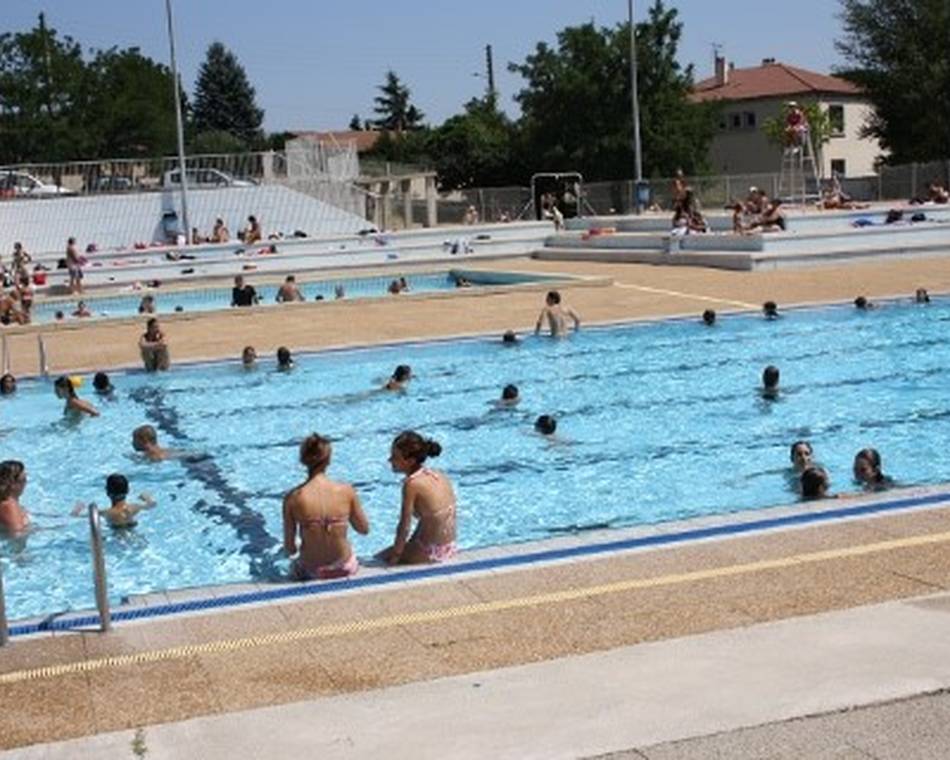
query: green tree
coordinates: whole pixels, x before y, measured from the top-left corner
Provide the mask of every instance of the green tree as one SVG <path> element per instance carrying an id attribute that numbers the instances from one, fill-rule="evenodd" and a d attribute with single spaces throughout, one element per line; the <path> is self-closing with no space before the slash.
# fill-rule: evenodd
<path id="1" fill-rule="evenodd" d="M 72 159 L 85 154 L 90 146 L 89 124 L 84 117 L 93 86 L 88 69 L 83 59 L 80 44 L 68 36 L 60 37 L 56 30 L 46 26 L 44 15 L 40 14 L 37 25 L 28 32 L 0 34 L 0 162 L 7 163 L 52 161 Z"/>
<path id="2" fill-rule="evenodd" d="M 363 124 L 358 114 L 354 114 L 349 123 L 348 128 L 351 131 L 363 131 Z"/>
<path id="3" fill-rule="evenodd" d="M 249 83 L 246 73 L 234 54 L 218 41 L 209 46 L 196 83 L 193 114 L 193 128 L 196 133 L 220 131 L 230 133 L 248 146 L 256 144 L 262 140 L 261 128 L 264 112 L 256 104 L 254 87 Z"/>
<path id="4" fill-rule="evenodd" d="M 875 137 L 890 154 L 888 160 L 893 163 L 950 158 L 950 1 L 942 0 L 841 0 L 844 35 L 836 46 L 852 67 L 841 74 L 863 88 L 874 108 L 874 114 L 865 126 L 866 135 Z"/>
<path id="5" fill-rule="evenodd" d="M 632 122 L 630 111 L 629 24 L 621 24 L 613 28 L 598 28 L 592 23 L 563 29 L 558 33 L 556 49 L 541 42 L 522 64 L 510 64 L 508 69 L 523 76 L 527 85 L 515 96 L 522 109 L 521 139 L 532 166 L 539 170 L 579 170 L 589 179 L 629 178 L 633 173 Z M 654 0 L 647 21 L 637 25 L 638 77 L 644 169 L 645 176 L 670 174 L 680 166 L 690 174 L 703 170 L 714 127 L 712 112 L 715 107 L 689 103 L 688 95 L 692 86 L 692 67 L 681 68 L 675 57 L 682 30 L 675 8 L 667 9 L 662 0 Z"/>
<path id="6" fill-rule="evenodd" d="M 505 114 L 497 109 L 494 97 L 482 99 L 473 99 L 466 105 L 464 113 L 450 118 L 440 127 L 433 131 L 427 146 L 437 172 L 440 185 L 443 189 L 495 186 L 519 183 L 523 169 L 513 161 L 513 144 L 515 127 Z"/>
<path id="7" fill-rule="evenodd" d="M 239 153 L 247 149 L 247 145 L 239 138 L 229 132 L 218 130 L 197 133 L 189 142 L 189 152 L 195 154 L 222 154 Z"/>
<path id="8" fill-rule="evenodd" d="M 396 132 L 409 131 L 421 128 L 424 114 L 410 103 L 410 91 L 408 87 L 403 85 L 396 73 L 391 70 L 386 73 L 386 82 L 379 87 L 380 94 L 374 98 L 375 105 L 374 110 L 378 117 L 372 124 L 377 128 Z"/>
<path id="9" fill-rule="evenodd" d="M 89 65 L 90 74 L 95 85 L 84 116 L 91 139 L 91 153 L 96 157 L 123 157 L 163 155 L 174 150 L 176 143 L 176 126 L 172 75 L 168 68 L 144 56 L 135 48 L 124 50 L 99 51 Z"/>

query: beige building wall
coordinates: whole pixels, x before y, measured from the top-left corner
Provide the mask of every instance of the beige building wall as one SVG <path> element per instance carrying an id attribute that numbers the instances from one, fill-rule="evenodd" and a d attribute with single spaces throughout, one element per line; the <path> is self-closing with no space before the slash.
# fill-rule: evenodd
<path id="1" fill-rule="evenodd" d="M 781 148 L 768 142 L 762 128 L 767 119 L 780 117 L 782 106 L 789 98 L 781 98 L 726 102 L 722 104 L 717 130 L 710 149 L 710 160 L 712 173 L 733 175 L 742 174 L 779 173 L 781 166 Z M 830 177 L 832 160 L 844 161 L 844 176 L 862 176 L 874 173 L 874 162 L 881 152 L 876 140 L 860 138 L 860 131 L 870 113 L 870 107 L 863 101 L 845 96 L 818 100 L 822 107 L 839 106 L 843 108 L 844 120 L 844 132 L 835 136 L 821 149 L 820 174 L 824 177 Z"/>

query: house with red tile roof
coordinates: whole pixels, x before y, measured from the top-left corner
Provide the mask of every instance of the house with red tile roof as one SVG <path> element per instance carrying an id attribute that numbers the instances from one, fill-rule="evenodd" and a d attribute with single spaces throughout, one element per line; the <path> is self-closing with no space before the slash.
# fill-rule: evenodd
<path id="1" fill-rule="evenodd" d="M 695 102 L 716 102 L 721 104 L 716 133 L 710 148 L 710 162 L 716 174 L 778 173 L 781 163 L 781 148 L 768 142 L 762 127 L 766 120 L 780 116 L 784 104 L 790 101 L 818 103 L 828 114 L 834 129 L 831 139 L 820 150 L 819 173 L 828 178 L 833 171 L 842 176 L 865 176 L 874 173 L 875 160 L 882 154 L 877 140 L 861 137 L 862 128 L 873 114 L 870 104 L 859 88 L 844 79 L 803 69 L 769 59 L 754 67 L 740 68 L 727 64 L 725 58 L 717 56 L 714 76 L 696 83 L 690 98 Z"/>

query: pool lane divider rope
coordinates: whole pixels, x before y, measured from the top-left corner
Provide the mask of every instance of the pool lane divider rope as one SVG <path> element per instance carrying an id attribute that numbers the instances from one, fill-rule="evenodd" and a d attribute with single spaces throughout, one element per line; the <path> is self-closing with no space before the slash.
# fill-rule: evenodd
<path id="1" fill-rule="evenodd" d="M 173 616 L 186 613 L 320 595 L 343 591 L 378 588 L 418 580 L 446 578 L 505 568 L 529 567 L 557 561 L 603 556 L 632 550 L 680 545 L 701 540 L 736 536 L 790 527 L 804 526 L 911 509 L 950 505 L 950 492 L 935 493 L 813 512 L 805 512 L 665 533 L 606 541 L 491 558 L 452 562 L 442 565 L 423 566 L 382 574 L 358 576 L 344 580 L 302 583 L 269 589 L 141 607 L 112 610 L 112 623 Z M 10 639 L 46 632 L 64 631 L 98 627 L 100 622 L 97 614 L 64 618 L 51 617 L 40 622 L 9 625 Z"/>
<path id="2" fill-rule="evenodd" d="M 950 531 L 936 534 L 920 535 L 842 548 L 806 553 L 773 559 L 647 578 L 626 580 L 586 587 L 568 589 L 514 598 L 364 619 L 259 635 L 79 661 L 0 674 L 0 685 L 43 680 L 139 665 L 181 660 L 201 656 L 233 653 L 269 646 L 327 638 L 351 634 L 360 634 L 403 626 L 429 623 L 569 602 L 618 593 L 679 585 L 797 567 L 834 560 L 850 559 L 897 550 L 935 545 L 950 542 Z"/>

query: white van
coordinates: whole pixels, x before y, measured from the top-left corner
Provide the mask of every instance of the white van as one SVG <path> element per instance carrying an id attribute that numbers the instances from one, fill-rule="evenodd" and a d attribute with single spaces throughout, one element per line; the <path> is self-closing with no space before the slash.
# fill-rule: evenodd
<path id="1" fill-rule="evenodd" d="M 54 197 L 76 195 L 74 191 L 52 184 L 46 184 L 27 172 L 8 170 L 0 170 L 0 197 Z"/>
<path id="2" fill-rule="evenodd" d="M 188 169 L 186 175 L 189 188 L 251 187 L 255 185 L 254 181 L 237 179 L 223 171 L 211 168 L 201 168 L 197 169 Z M 163 178 L 163 187 L 175 187 L 181 185 L 181 176 L 179 168 L 164 173 Z"/>

